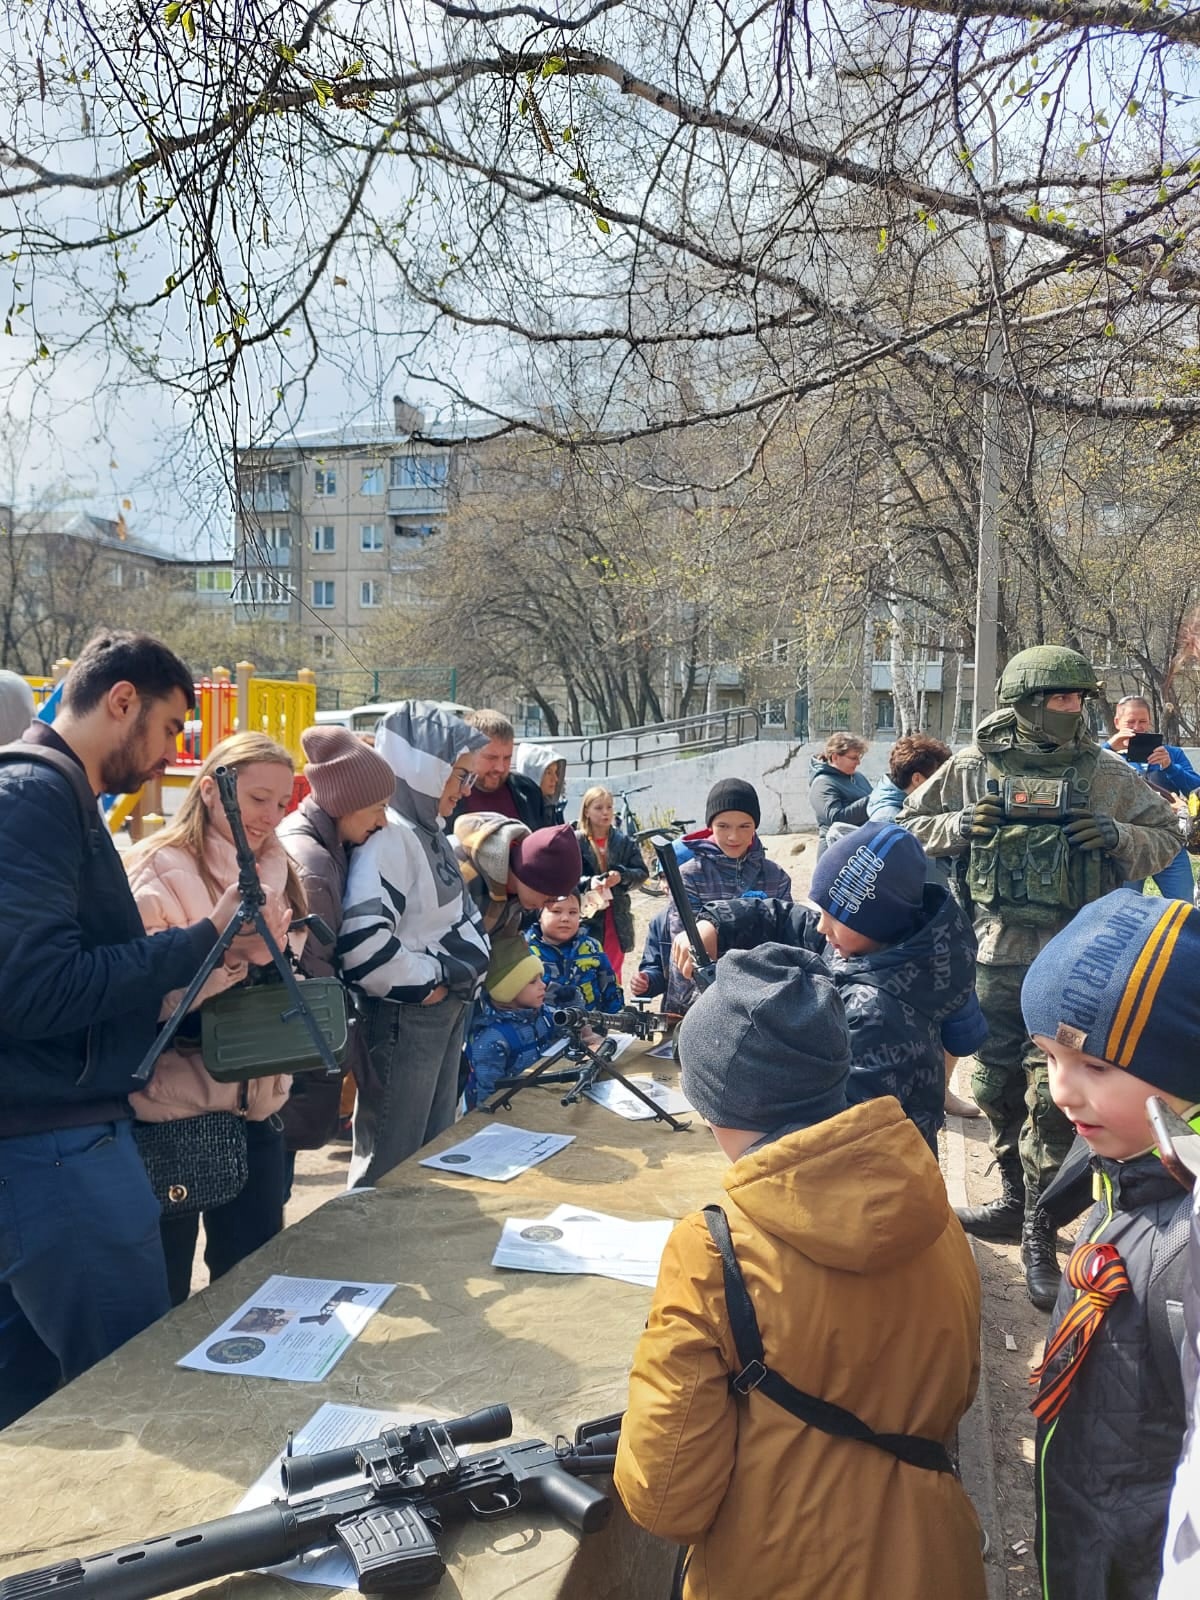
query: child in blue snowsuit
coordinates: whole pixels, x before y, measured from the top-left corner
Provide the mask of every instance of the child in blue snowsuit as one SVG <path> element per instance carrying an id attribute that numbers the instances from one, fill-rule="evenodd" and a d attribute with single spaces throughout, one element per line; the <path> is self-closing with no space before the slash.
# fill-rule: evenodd
<path id="1" fill-rule="evenodd" d="M 622 1011 L 624 1000 L 611 965 L 599 941 L 589 932 L 580 932 L 581 907 L 579 892 L 574 890 L 543 907 L 538 926 L 525 934 L 530 948 L 541 959 L 549 1004 L 611 1014 Z"/>
<path id="2" fill-rule="evenodd" d="M 464 1093 L 468 1110 L 489 1097 L 501 1077 L 515 1076 L 534 1064 L 564 1032 L 553 1021 L 552 1008 L 545 1004 L 546 986 L 540 959 L 523 939 L 511 937 L 495 941 L 484 987 L 477 1000 L 466 1038 L 465 1051 L 469 1071 Z"/>

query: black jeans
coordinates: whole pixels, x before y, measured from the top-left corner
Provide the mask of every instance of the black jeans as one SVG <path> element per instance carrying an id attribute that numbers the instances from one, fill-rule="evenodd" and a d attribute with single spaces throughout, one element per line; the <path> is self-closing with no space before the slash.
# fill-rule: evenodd
<path id="1" fill-rule="evenodd" d="M 274 1116 L 264 1121 L 246 1121 L 248 1181 L 233 1200 L 203 1212 L 206 1236 L 205 1261 L 213 1282 L 282 1230 L 285 1183 L 285 1149 L 281 1122 Z M 163 1218 L 160 1225 L 172 1306 L 182 1303 L 189 1295 L 199 1223 L 199 1213 Z"/>

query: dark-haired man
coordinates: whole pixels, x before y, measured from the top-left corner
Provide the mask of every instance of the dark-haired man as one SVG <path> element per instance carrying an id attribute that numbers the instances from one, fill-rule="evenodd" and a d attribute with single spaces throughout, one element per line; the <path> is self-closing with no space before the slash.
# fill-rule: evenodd
<path id="1" fill-rule="evenodd" d="M 35 723 L 0 756 L 0 1426 L 4 1426 L 137 1333 L 169 1308 L 157 1203 L 134 1143 L 126 1097 L 136 1085 L 132 1074 L 154 1037 L 163 997 L 187 983 L 240 903 L 236 887 L 224 894 L 210 920 L 146 937 L 115 846 L 96 810 L 101 792 L 132 792 L 170 763 L 192 701 L 191 675 L 174 654 L 153 638 L 113 630 L 90 640 L 65 680 L 60 710 L 53 724 Z"/>

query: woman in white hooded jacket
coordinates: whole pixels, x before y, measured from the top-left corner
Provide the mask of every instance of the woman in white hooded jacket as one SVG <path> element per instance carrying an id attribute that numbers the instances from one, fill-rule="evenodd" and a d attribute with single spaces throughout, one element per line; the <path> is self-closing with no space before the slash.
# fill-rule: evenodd
<path id="1" fill-rule="evenodd" d="M 490 945 L 441 823 L 473 783 L 475 754 L 488 739 L 456 716 L 425 702 L 403 702 L 381 720 L 375 731 L 375 750 L 390 764 L 397 780 L 387 825 L 361 844 L 351 858 L 338 951 L 342 976 L 363 994 L 369 1071 L 356 1099 L 349 1187 L 368 1186 L 454 1122 L 459 1066 L 468 1011 L 488 966 Z"/>

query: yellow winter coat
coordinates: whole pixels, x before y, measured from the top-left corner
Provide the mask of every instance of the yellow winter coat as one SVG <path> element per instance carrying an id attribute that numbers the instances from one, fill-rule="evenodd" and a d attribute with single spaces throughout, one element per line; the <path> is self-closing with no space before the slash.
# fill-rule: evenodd
<path id="1" fill-rule="evenodd" d="M 739 1368 L 726 1316 L 721 1261 L 700 1213 L 676 1226 L 664 1253 L 650 1319 L 636 1351 L 614 1477 L 632 1519 L 656 1535 L 692 1546 L 684 1600 L 982 1600 L 985 1584 L 976 1514 L 956 1478 L 901 1463 L 880 1449 L 805 1426 L 758 1391 L 739 1399 L 727 1387 Z M 732 1241 L 760 1323 L 767 1363 L 794 1386 L 853 1411 L 878 1432 L 912 1433 L 949 1443 L 976 1390 L 979 1367 L 979 1280 L 966 1240 L 949 1207 L 938 1164 L 894 1097 L 861 1103 L 827 1122 L 786 1136 L 734 1162 L 723 1180 Z"/>

